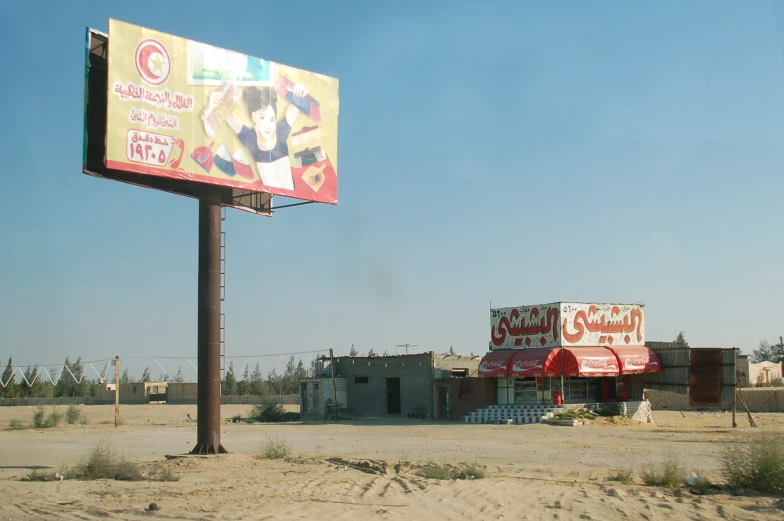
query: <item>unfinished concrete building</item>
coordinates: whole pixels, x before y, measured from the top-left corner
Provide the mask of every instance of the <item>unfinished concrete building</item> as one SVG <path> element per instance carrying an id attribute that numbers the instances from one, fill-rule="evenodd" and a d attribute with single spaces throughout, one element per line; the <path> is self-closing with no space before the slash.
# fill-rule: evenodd
<path id="1" fill-rule="evenodd" d="M 338 390 L 342 391 L 345 385 L 345 405 L 338 399 L 338 408 L 350 414 L 365 416 L 377 416 L 392 415 L 406 417 L 446 419 L 449 415 L 450 403 L 454 402 L 451 380 L 477 380 L 476 386 L 487 386 L 477 378 L 480 358 L 455 355 L 437 355 L 433 351 L 419 354 L 363 357 L 334 357 L 335 376 L 341 380 Z M 325 392 L 314 393 L 316 385 L 320 389 L 331 388 L 332 361 L 328 358 L 317 359 L 315 377 L 300 380 L 301 409 L 307 418 L 322 419 L 325 410 L 332 410 L 333 395 Z M 455 386 L 455 395 L 459 394 L 459 386 Z"/>

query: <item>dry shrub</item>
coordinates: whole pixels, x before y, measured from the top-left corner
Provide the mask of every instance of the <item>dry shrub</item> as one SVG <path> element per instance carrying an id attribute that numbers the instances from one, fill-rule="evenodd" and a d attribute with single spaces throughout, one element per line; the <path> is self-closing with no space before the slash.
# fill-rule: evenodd
<path id="1" fill-rule="evenodd" d="M 784 437 L 762 437 L 754 440 L 747 445 L 735 444 L 728 446 L 721 455 L 720 461 L 723 474 L 729 486 L 734 489 L 752 489 L 758 492 L 784 494 Z"/>
<path id="2" fill-rule="evenodd" d="M 58 481 L 58 479 L 55 472 L 51 471 L 46 471 L 35 469 L 30 472 L 22 481 L 36 481 L 43 482 L 54 481 Z"/>
<path id="3" fill-rule="evenodd" d="M 68 408 L 65 415 L 67 423 L 71 425 L 75 424 L 79 421 L 81 416 L 82 416 L 80 408 L 76 404 L 71 404 Z"/>
<path id="4" fill-rule="evenodd" d="M 140 481 L 144 480 L 159 481 L 177 481 L 181 478 L 174 473 L 172 469 L 164 466 L 158 467 L 150 471 L 149 475 L 144 473 L 138 464 L 128 460 L 123 456 L 115 451 L 109 443 L 100 441 L 90 449 L 86 456 L 81 459 L 72 467 L 63 467 L 59 473 L 63 479 L 89 480 L 110 479 L 125 481 Z M 22 480 L 27 481 L 58 481 L 56 473 L 34 470 Z"/>
<path id="5" fill-rule="evenodd" d="M 8 426 L 8 430 L 23 430 L 29 428 L 29 426 L 19 420 L 11 420 Z"/>
<path id="6" fill-rule="evenodd" d="M 673 456 L 669 456 L 668 458 L 657 465 L 649 464 L 642 470 L 641 476 L 645 484 L 649 486 L 660 486 L 670 488 L 678 487 L 686 480 L 686 471 L 680 462 Z"/>
<path id="7" fill-rule="evenodd" d="M 615 473 L 607 478 L 611 481 L 618 482 L 625 484 L 630 484 L 633 480 L 633 469 L 618 469 Z"/>
<path id="8" fill-rule="evenodd" d="M 44 428 L 51 428 L 56 427 L 62 422 L 63 416 L 57 409 L 53 409 L 48 415 L 44 424 Z"/>
<path id="9" fill-rule="evenodd" d="M 32 428 L 36 429 L 40 429 L 45 427 L 46 414 L 45 409 L 40 405 L 36 410 L 33 415 L 32 422 Z"/>
<path id="10" fill-rule="evenodd" d="M 464 463 L 456 467 L 448 464 L 429 463 L 423 466 L 417 474 L 427 479 L 444 480 L 471 479 L 481 479 L 485 477 L 485 468 L 477 463 L 473 462 L 471 463 Z"/>
<path id="11" fill-rule="evenodd" d="M 267 435 L 259 450 L 266 459 L 287 459 L 291 454 L 291 443 L 284 437 L 276 434 L 274 435 Z"/>

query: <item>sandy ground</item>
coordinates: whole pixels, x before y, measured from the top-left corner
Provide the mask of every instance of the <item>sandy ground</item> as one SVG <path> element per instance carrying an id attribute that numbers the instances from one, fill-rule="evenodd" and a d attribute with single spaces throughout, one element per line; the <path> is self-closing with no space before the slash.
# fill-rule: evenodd
<path id="1" fill-rule="evenodd" d="M 184 454 L 195 444 L 195 424 L 186 421 L 186 414 L 196 417 L 196 406 L 152 405 L 121 407 L 122 426 L 115 428 L 113 406 L 82 407 L 91 423 L 44 430 L 0 431 L 0 520 L 54 519 L 79 520 L 163 517 L 169 519 L 467 519 L 583 519 L 606 520 L 637 519 L 730 519 L 747 520 L 784 519 L 773 496 L 736 497 L 718 492 L 703 496 L 643 486 L 638 471 L 647 463 L 674 456 L 691 470 L 720 484 L 718 455 L 727 444 L 742 443 L 762 434 L 784 435 L 784 414 L 753 414 L 760 428 L 751 430 L 745 416 L 738 416 L 739 427 L 733 430 L 729 413 L 655 412 L 653 425 L 627 421 L 604 421 L 585 427 L 472 425 L 379 418 L 339 423 L 249 424 L 225 423 L 221 440 L 230 452 L 227 456 L 168 460 L 163 455 Z M 125 455 L 147 468 L 167 465 L 182 479 L 170 483 L 109 481 L 40 483 L 20 481 L 35 467 L 59 468 L 80 459 L 98 440 L 108 440 Z M 444 463 L 477 462 L 487 468 L 484 480 L 428 481 L 417 474 L 420 464 L 430 461 Z M 258 451 L 266 435 L 283 435 L 293 448 L 291 461 L 263 460 Z M 11 420 L 30 421 L 34 407 L 0 407 L 0 428 L 5 429 Z M 636 468 L 635 482 L 626 486 L 607 479 L 621 468 Z M 222 406 L 223 418 L 247 413 L 248 405 Z M 144 509 L 154 501 L 161 509 L 150 513 Z"/>

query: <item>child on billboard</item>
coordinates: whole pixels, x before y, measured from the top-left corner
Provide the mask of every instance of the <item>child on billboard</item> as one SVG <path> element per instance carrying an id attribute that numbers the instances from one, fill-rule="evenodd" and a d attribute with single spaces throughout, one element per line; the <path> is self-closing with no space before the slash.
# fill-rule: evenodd
<path id="1" fill-rule="evenodd" d="M 292 103 L 288 106 L 284 117 L 278 122 L 277 93 L 273 87 L 253 87 L 244 88 L 242 95 L 254 127 L 250 128 L 240 122 L 237 117 L 230 113 L 225 120 L 229 126 L 238 136 L 242 144 L 251 154 L 256 163 L 263 184 L 270 187 L 294 191 L 294 183 L 291 173 L 287 140 L 300 110 Z M 294 85 L 293 94 L 301 99 L 307 96 L 307 89 L 301 84 Z M 216 92 L 210 95 L 210 107 L 219 104 L 220 93 Z"/>

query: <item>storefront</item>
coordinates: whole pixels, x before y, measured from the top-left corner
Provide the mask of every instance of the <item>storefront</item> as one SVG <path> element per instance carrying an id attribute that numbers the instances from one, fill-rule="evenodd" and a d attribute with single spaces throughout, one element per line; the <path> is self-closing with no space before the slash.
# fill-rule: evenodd
<path id="1" fill-rule="evenodd" d="M 538 349 L 502 350 L 488 352 L 480 363 L 479 376 L 497 379 L 497 404 L 547 404 L 557 402 L 561 396 L 564 403 L 590 403 L 634 400 L 642 397 L 630 396 L 629 384 L 642 379 L 642 373 L 659 371 L 659 361 L 654 352 L 643 346 L 627 346 L 614 348 L 594 347 Z M 633 389 L 641 389 L 641 385 L 631 385 Z"/>

